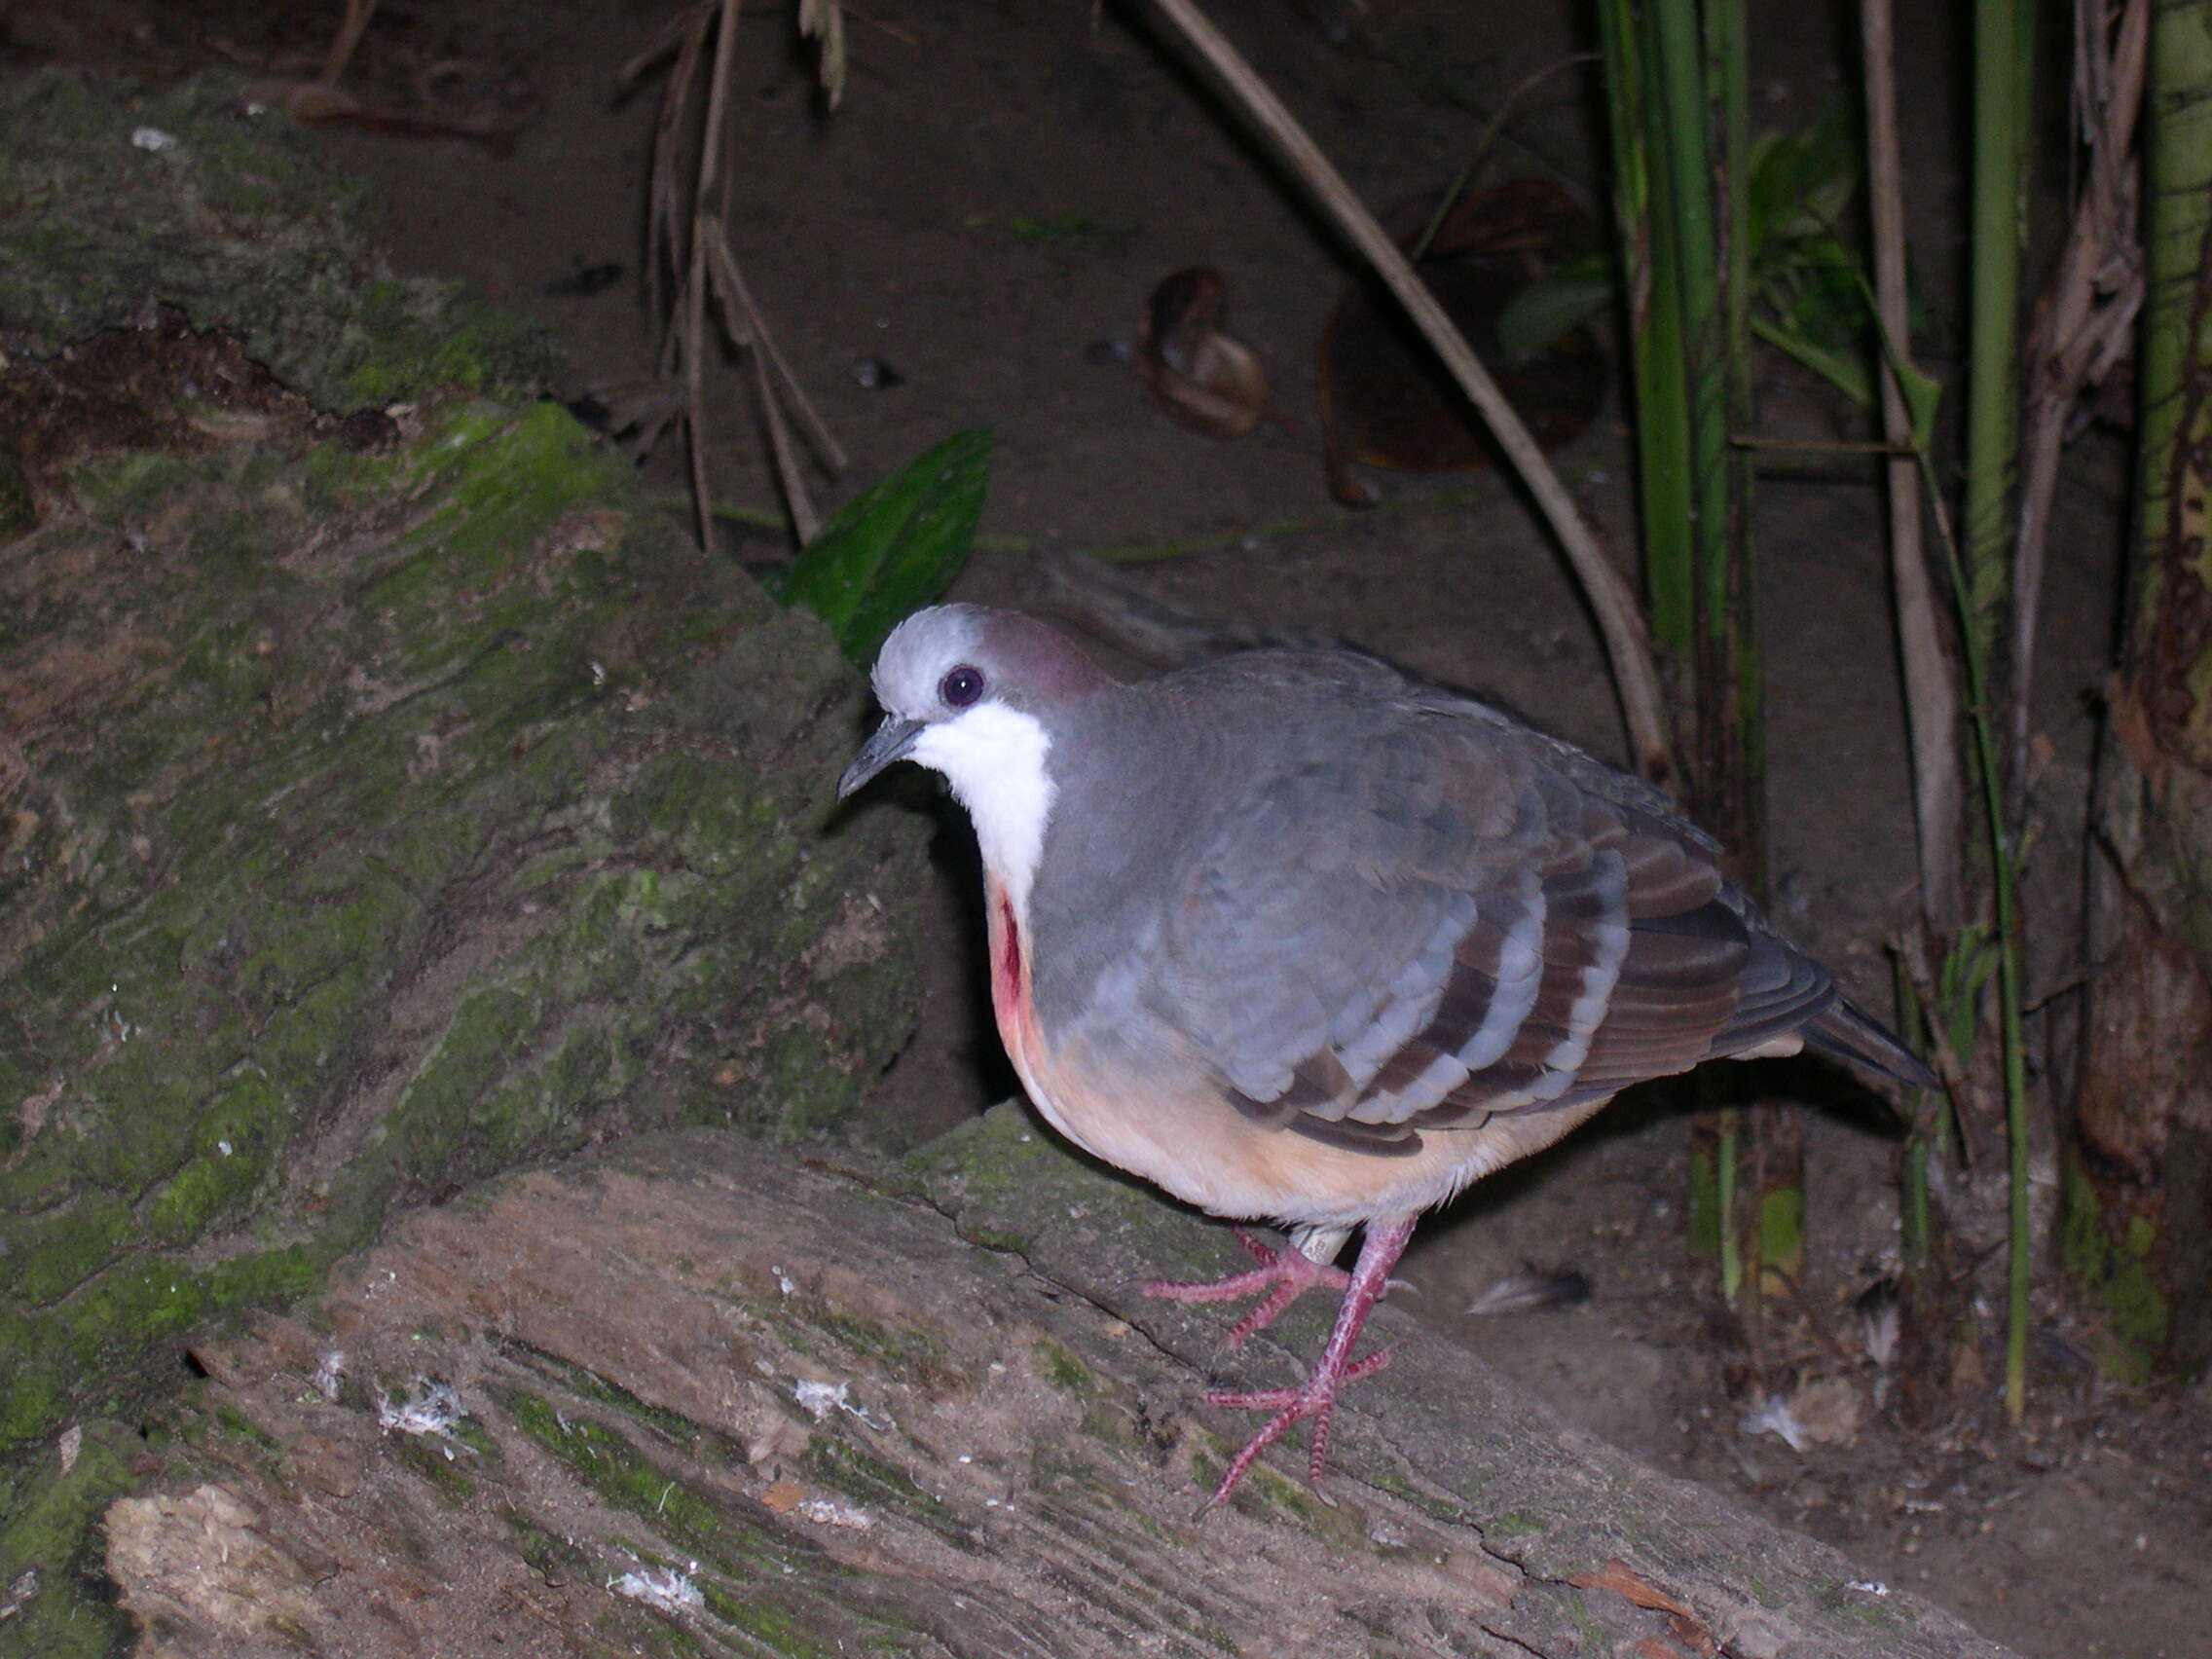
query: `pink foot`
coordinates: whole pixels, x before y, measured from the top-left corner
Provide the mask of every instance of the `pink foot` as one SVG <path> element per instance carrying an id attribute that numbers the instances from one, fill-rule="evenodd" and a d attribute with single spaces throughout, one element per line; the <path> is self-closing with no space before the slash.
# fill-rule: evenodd
<path id="1" fill-rule="evenodd" d="M 1269 1251 L 1239 1234 L 1240 1240 L 1265 1264 L 1259 1271 L 1212 1285 L 1151 1285 L 1147 1291 L 1194 1301 L 1211 1301 L 1272 1286 L 1267 1300 L 1232 1333 L 1231 1343 L 1241 1341 L 1281 1311 L 1309 1283 L 1344 1282 L 1345 1296 L 1325 1350 L 1305 1382 L 1296 1388 L 1208 1392 L 1208 1402 L 1216 1406 L 1269 1411 L 1274 1414 L 1235 1457 L 1205 1507 L 1209 1509 L 1227 1501 L 1257 1457 L 1300 1420 L 1313 1419 L 1308 1479 L 1318 1491 L 1338 1389 L 1382 1368 L 1389 1361 L 1386 1348 L 1354 1360 L 1350 1354 L 1368 1315 L 1389 1287 L 1388 1275 L 1410 1238 L 1417 1217 L 1408 1215 L 1370 1221 L 1357 1263 L 1349 1275 L 1307 1262 L 1305 1270 L 1284 1268 L 1282 1258 L 1296 1251 Z"/>
<path id="2" fill-rule="evenodd" d="M 1264 1298 L 1223 1339 L 1224 1347 L 1235 1347 L 1276 1318 L 1308 1288 L 1319 1285 L 1347 1289 L 1351 1280 L 1345 1271 L 1315 1263 L 1290 1244 L 1272 1249 L 1238 1226 L 1232 1231 L 1238 1243 L 1262 1265 L 1255 1270 L 1208 1281 L 1148 1281 L 1140 1287 L 1145 1295 L 1192 1303 L 1231 1301 L 1265 1292 Z"/>

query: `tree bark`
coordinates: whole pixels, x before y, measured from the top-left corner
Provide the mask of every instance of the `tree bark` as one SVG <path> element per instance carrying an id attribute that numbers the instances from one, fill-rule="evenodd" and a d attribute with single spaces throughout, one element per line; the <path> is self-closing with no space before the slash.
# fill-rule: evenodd
<path id="1" fill-rule="evenodd" d="M 1078 1659 L 1137 1651 L 1331 1654 L 1818 1653 L 1831 1659 L 2001 1659 L 2002 1650 L 1903 1592 L 1876 1585 L 1828 1548 L 1753 1519 L 1583 1434 L 1392 1308 L 1371 1326 L 1393 1359 L 1339 1409 L 1327 1504 L 1292 1476 L 1302 1446 L 1272 1455 L 1223 1511 L 1194 1515 L 1249 1419 L 1198 1404 L 1209 1363 L 1271 1382 L 1295 1373 L 1327 1325 L 1321 1299 L 1223 1362 L 1221 1311 L 1149 1300 L 1132 1289 L 1148 1273 L 1202 1272 L 1236 1254 L 1221 1230 L 1081 1161 L 1010 1106 L 901 1165 L 797 1163 L 741 1137 L 705 1132 L 643 1139 L 415 1216 L 347 1270 L 304 1320 L 265 1320 L 248 1339 L 198 1349 L 210 1381 L 180 1408 L 159 1473 L 106 1510 L 104 1563 L 126 1611 L 175 1659 L 339 1650 L 365 1659 L 420 1652 L 900 1652 Z"/>
<path id="2" fill-rule="evenodd" d="M 2113 683 L 2089 860 L 2092 960 L 2087 1039 L 2065 1172 L 2060 1247 L 2080 1294 L 2101 1322 L 2110 1368 L 2132 1379 L 2163 1366 L 2194 1372 L 2212 1359 L 2212 4 L 2166 2 L 2154 15 L 2147 119 L 2146 301 L 2142 353 L 2142 475 L 2124 664 Z"/>
<path id="3" fill-rule="evenodd" d="M 345 417 L 319 408 L 253 356 L 328 350 L 307 381 L 327 386 L 422 337 L 403 328 L 370 346 L 349 197 L 300 159 L 280 126 L 264 139 L 205 84 L 146 96 L 51 75 L 0 90 L 1 236 L 52 247 L 86 289 L 24 291 L 33 347 L 76 312 L 103 320 L 130 283 L 130 318 L 48 354 L 11 344 L 0 363 L 0 453 L 18 484 L 17 525 L 0 524 L 0 1574 L 29 1548 L 7 1496 L 15 1469 L 73 1420 L 141 1409 L 180 1380 L 179 1345 L 210 1315 L 296 1297 L 400 1205 L 634 1128 L 720 1121 L 767 1133 L 855 1129 L 862 1093 L 907 1038 L 917 1004 L 918 919 L 879 900 L 922 879 L 924 824 L 893 813 L 830 825 L 833 778 L 863 725 L 863 689 L 821 627 L 688 544 L 638 498 L 628 462 L 550 402 L 495 403 L 479 308 L 423 306 L 430 345 L 378 371 L 408 401 Z M 130 147 L 136 125 L 175 140 L 158 166 Z M 153 241 L 134 263 L 121 213 Z M 226 305 L 290 306 L 257 321 Z"/>

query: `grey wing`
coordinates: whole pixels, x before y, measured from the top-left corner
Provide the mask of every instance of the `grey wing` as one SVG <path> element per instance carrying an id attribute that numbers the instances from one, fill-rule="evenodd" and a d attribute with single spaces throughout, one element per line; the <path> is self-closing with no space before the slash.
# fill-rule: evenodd
<path id="1" fill-rule="evenodd" d="M 1223 821 L 1181 885 L 1165 930 L 1170 972 L 1159 982 L 1160 1010 L 1214 1067 L 1230 1099 L 1250 1116 L 1313 1137 L 1385 1154 L 1417 1150 L 1419 1130 L 1477 1126 L 1492 1114 L 1567 1107 L 1794 1032 L 1836 1000 L 1828 975 L 1773 932 L 1722 877 L 1711 843 L 1634 786 L 1529 732 L 1461 717 L 1394 723 L 1366 735 L 1350 757 L 1310 758 L 1269 777 Z"/>

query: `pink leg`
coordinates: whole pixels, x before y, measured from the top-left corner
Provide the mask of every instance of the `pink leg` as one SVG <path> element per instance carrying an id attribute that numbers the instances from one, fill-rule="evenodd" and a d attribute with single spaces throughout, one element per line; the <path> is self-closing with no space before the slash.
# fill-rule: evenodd
<path id="1" fill-rule="evenodd" d="M 1238 1227 L 1232 1230 L 1238 1242 L 1261 1265 L 1255 1270 L 1209 1281 L 1149 1281 L 1140 1287 L 1145 1295 L 1193 1303 L 1229 1301 L 1265 1292 L 1265 1297 L 1224 1337 L 1224 1346 L 1235 1347 L 1272 1321 L 1307 1289 L 1318 1285 L 1346 1289 L 1351 1279 L 1342 1270 L 1317 1264 L 1290 1245 L 1272 1249 Z"/>
<path id="2" fill-rule="evenodd" d="M 1208 1503 L 1208 1509 L 1227 1500 L 1258 1456 L 1298 1421 L 1313 1419 L 1308 1478 L 1318 1489 L 1327 1449 L 1331 1419 L 1339 1387 L 1373 1373 L 1388 1363 L 1387 1348 L 1353 1361 L 1349 1355 L 1370 1311 L 1386 1292 L 1390 1273 L 1412 1235 L 1417 1216 L 1405 1215 L 1370 1221 L 1334 1327 L 1321 1357 L 1304 1383 L 1298 1387 L 1245 1392 L 1218 1391 L 1207 1394 L 1209 1403 L 1219 1406 L 1271 1411 L 1274 1414 L 1231 1463 Z"/>

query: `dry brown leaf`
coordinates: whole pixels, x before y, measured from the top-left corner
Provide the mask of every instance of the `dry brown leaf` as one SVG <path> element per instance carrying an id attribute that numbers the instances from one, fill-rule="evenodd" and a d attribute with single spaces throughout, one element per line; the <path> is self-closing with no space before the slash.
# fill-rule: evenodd
<path id="1" fill-rule="evenodd" d="M 787 1513 L 798 1505 L 805 1496 L 805 1489 L 796 1482 L 786 1479 L 773 1482 L 761 1494 L 761 1503 L 771 1511 L 778 1514 Z"/>
<path id="2" fill-rule="evenodd" d="M 1269 412 L 1270 386 L 1266 370 L 1252 350 L 1225 331 L 1227 286 L 1219 272 L 1198 266 L 1171 273 L 1155 287 L 1140 323 L 1138 361 L 1147 387 L 1165 412 L 1180 424 L 1207 436 L 1232 440 L 1246 435 Z"/>
<path id="3" fill-rule="evenodd" d="M 1562 191 L 1542 180 L 1516 179 L 1457 201 L 1428 235 L 1444 197 L 1435 191 L 1403 203 L 1383 222 L 1396 243 L 1409 252 L 1428 240 L 1415 268 L 1546 451 L 1579 435 L 1603 399 L 1608 377 L 1604 357 L 1586 330 L 1574 329 L 1529 362 L 1507 366 L 1498 359 L 1496 321 L 1520 291 L 1594 241 L 1587 217 Z M 1463 470 L 1491 465 L 1495 447 L 1465 398 L 1395 303 L 1366 281 L 1346 284 L 1325 326 L 1319 350 L 1319 387 L 1326 469 L 1332 495 L 1346 505 L 1371 505 L 1373 494 L 1347 471 L 1351 463 L 1411 471 Z"/>

